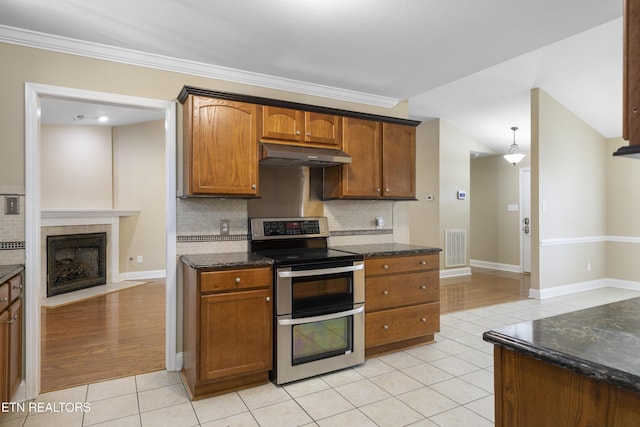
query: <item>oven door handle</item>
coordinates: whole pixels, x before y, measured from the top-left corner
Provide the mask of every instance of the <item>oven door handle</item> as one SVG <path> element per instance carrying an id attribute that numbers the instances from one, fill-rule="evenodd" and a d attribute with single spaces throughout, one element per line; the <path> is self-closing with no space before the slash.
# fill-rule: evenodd
<path id="1" fill-rule="evenodd" d="M 364 264 L 358 264 L 356 265 L 341 267 L 326 268 L 310 270 L 283 271 L 278 271 L 278 277 L 303 277 L 321 275 L 332 274 L 355 271 L 364 269 Z"/>
<path id="2" fill-rule="evenodd" d="M 278 322 L 280 325 L 287 326 L 319 322 L 358 314 L 364 312 L 364 304 L 363 306 L 353 309 L 336 313 L 332 313 L 330 314 L 310 317 L 290 319 L 279 319 Z"/>

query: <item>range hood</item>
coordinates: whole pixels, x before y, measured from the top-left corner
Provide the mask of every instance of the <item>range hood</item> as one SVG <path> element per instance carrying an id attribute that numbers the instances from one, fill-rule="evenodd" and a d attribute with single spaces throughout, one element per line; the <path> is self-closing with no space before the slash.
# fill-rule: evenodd
<path id="1" fill-rule="evenodd" d="M 266 165 L 295 166 L 326 167 L 350 163 L 352 162 L 351 157 L 343 151 L 338 149 L 307 147 L 267 143 L 261 143 L 262 153 L 260 163 Z"/>
<path id="2" fill-rule="evenodd" d="M 640 159 L 640 144 L 635 144 L 633 145 L 623 146 L 619 148 L 616 152 L 613 153 L 613 156 L 622 156 L 636 159 Z"/>

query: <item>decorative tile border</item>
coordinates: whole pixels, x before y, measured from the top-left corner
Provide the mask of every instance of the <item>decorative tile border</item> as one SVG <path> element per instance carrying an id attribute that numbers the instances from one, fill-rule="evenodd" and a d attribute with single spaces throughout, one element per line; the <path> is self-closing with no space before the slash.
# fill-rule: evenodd
<path id="1" fill-rule="evenodd" d="M 177 243 L 194 242 L 204 242 L 227 241 L 237 241 L 248 240 L 249 238 L 248 234 L 226 235 L 218 235 L 209 234 L 205 235 L 183 235 L 177 236 Z"/>
<path id="2" fill-rule="evenodd" d="M 0 242 L 0 250 L 14 250 L 25 249 L 25 243 L 24 241 L 20 241 L 18 242 Z"/>

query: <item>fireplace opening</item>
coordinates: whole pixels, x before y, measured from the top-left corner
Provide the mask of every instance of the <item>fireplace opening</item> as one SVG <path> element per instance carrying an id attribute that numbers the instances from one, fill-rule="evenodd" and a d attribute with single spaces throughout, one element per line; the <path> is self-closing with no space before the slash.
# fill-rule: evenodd
<path id="1" fill-rule="evenodd" d="M 106 245 L 107 241 L 106 232 L 90 233 L 47 236 L 47 297 L 96 286 L 106 284 Z"/>

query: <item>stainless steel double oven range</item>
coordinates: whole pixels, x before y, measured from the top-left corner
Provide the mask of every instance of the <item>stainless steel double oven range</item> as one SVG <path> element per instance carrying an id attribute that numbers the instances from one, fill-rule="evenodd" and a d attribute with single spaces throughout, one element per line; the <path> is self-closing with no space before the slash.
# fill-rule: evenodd
<path id="1" fill-rule="evenodd" d="M 364 263 L 362 255 L 332 249 L 327 246 L 327 239 L 329 235 L 327 218 L 322 217 L 304 218 L 250 218 L 251 251 L 274 260 L 275 307 L 274 336 L 274 368 L 271 379 L 277 384 L 282 384 L 364 363 Z"/>

